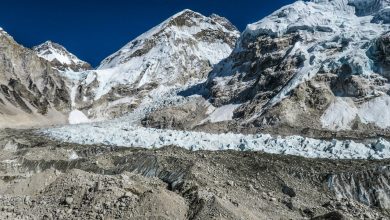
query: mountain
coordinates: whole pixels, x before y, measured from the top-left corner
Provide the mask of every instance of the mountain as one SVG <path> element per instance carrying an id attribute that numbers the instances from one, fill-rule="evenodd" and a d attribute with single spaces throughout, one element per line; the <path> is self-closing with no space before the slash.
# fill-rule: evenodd
<path id="1" fill-rule="evenodd" d="M 35 52 L 16 43 L 14 39 L 7 33 L 0 28 L 0 128 L 7 127 L 19 127 L 42 126 L 60 123 L 67 123 L 66 112 L 70 110 L 69 93 L 65 82 L 56 69 L 47 61 L 38 57 Z"/>
<path id="2" fill-rule="evenodd" d="M 117 52 L 103 60 L 97 70 L 84 72 L 76 81 L 74 87 L 75 94 L 74 98 L 75 108 L 86 111 L 88 110 L 88 117 L 97 118 L 111 118 L 131 111 L 145 101 L 152 91 L 160 94 L 172 87 L 185 85 L 206 79 L 213 66 L 230 54 L 239 36 L 239 32 L 228 20 L 217 15 L 205 16 L 190 10 L 183 10 L 130 42 Z M 74 77 L 73 73 L 70 78 Z"/>
<path id="3" fill-rule="evenodd" d="M 218 62 L 227 57 L 232 51 L 239 36 L 239 32 L 228 20 L 217 15 L 205 16 L 190 10 L 185 10 L 176 14 L 152 29 L 133 40 L 117 52 L 102 61 L 101 65 L 94 71 L 88 63 L 79 59 L 59 44 L 48 41 L 30 50 L 16 43 L 5 31 L 1 30 L 2 49 L 0 53 L 4 58 L 0 64 L 0 73 L 1 77 L 0 116 L 5 117 L 0 126 L 21 126 L 28 125 L 32 126 L 63 123 L 78 123 L 117 117 L 133 110 L 141 104 L 149 102 L 153 93 L 159 96 L 177 89 L 206 79 L 207 75 Z"/>
<path id="4" fill-rule="evenodd" d="M 230 105 L 236 105 L 230 109 L 232 116 L 244 129 L 252 127 L 273 131 L 277 128 L 288 130 L 289 133 L 340 131 L 386 133 L 390 125 L 390 115 L 389 50 L 388 43 L 390 39 L 389 28 L 390 19 L 388 15 L 390 2 L 383 0 L 328 0 L 314 0 L 310 1 L 297 1 L 280 9 L 256 23 L 249 24 L 241 36 L 232 54 L 214 68 L 208 79 L 206 86 L 209 92 L 209 100 L 218 109 Z"/>
<path id="5" fill-rule="evenodd" d="M 51 62 L 52 66 L 56 68 L 61 71 L 73 71 L 75 72 L 88 70 L 92 69 L 91 65 L 88 63 L 79 59 L 74 55 L 67 50 L 62 46 L 56 43 L 50 41 L 46 41 L 46 42 L 34 47 L 33 48 L 37 55 Z"/>

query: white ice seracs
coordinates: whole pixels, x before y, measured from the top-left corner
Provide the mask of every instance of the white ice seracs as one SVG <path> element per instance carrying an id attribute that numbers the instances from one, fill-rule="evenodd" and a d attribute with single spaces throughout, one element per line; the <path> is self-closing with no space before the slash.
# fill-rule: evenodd
<path id="1" fill-rule="evenodd" d="M 275 137 L 266 134 L 248 135 L 228 133 L 224 134 L 214 134 L 199 132 L 184 131 L 164 130 L 134 126 L 129 123 L 117 121 L 110 122 L 61 127 L 41 130 L 40 133 L 62 141 L 83 144 L 102 144 L 116 146 L 154 148 L 159 148 L 165 146 L 173 145 L 185 148 L 191 150 L 224 150 L 261 151 L 275 154 L 294 155 L 312 158 L 355 159 L 377 159 L 390 158 L 390 143 L 383 139 L 380 139 L 373 143 L 365 144 L 352 141 L 342 141 L 334 140 L 330 141 L 307 138 L 299 136 Z"/>
<path id="2" fill-rule="evenodd" d="M 299 1 L 284 7 L 258 22 L 248 25 L 243 34 L 244 37 L 262 35 L 281 36 L 290 33 L 299 33 L 302 38 L 303 42 L 293 48 L 294 51 L 299 51 L 305 56 L 305 62 L 293 78 L 295 83 L 289 83 L 282 89 L 280 94 L 276 95 L 271 103 L 276 103 L 285 98 L 287 93 L 303 82 L 310 79 L 317 74 L 318 70 L 330 71 L 338 69 L 344 64 L 351 66 L 352 74 L 363 75 L 369 75 L 374 72 L 373 61 L 368 57 L 367 52 L 370 46 L 376 38 L 389 29 L 389 25 L 373 23 L 372 16 L 356 16 L 356 8 L 351 4 L 354 2 L 359 5 L 363 4 L 363 1 L 358 1 L 336 0 L 332 1 L 324 0 L 315 0 L 307 2 Z M 343 43 L 345 48 L 340 52 L 324 54 L 325 49 L 332 47 L 338 48 L 343 46 Z"/>

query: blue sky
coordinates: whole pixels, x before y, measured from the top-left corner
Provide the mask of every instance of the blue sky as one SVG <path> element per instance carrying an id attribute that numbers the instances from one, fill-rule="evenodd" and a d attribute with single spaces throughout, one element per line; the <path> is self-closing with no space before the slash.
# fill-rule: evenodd
<path id="1" fill-rule="evenodd" d="M 270 1 L 258 0 L 134 0 L 46 0 L 2 0 L 0 10 L 0 26 L 13 36 L 17 41 L 25 46 L 30 47 L 48 40 L 60 43 L 80 58 L 89 62 L 94 66 L 98 65 L 100 61 L 123 46 L 128 42 L 172 15 L 186 8 L 208 15 L 215 13 L 227 18 L 242 31 L 247 24 L 259 20 L 282 6 L 293 2 L 295 0 L 274 0 Z"/>

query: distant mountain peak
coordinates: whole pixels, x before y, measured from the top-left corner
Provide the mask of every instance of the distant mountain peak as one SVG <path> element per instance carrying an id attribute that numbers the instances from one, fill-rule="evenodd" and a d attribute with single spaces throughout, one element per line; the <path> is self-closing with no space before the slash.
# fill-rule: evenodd
<path id="1" fill-rule="evenodd" d="M 67 50 L 66 48 L 59 44 L 49 40 L 39 45 L 32 48 L 38 56 L 47 60 L 52 63 L 53 66 L 59 70 L 64 71 L 80 71 L 87 70 L 93 68 L 86 62 L 81 60 Z"/>

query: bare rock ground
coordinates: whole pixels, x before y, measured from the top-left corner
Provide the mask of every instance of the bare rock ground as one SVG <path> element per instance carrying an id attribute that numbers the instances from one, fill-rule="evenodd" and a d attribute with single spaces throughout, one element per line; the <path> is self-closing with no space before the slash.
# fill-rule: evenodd
<path id="1" fill-rule="evenodd" d="M 389 169 L 389 160 L 375 161 L 338 161 L 274 155 L 257 152 L 247 152 L 225 151 L 211 152 L 199 151 L 193 152 L 171 146 L 156 150 L 151 150 L 136 148 L 119 148 L 111 146 L 88 146 L 60 143 L 34 135 L 28 130 L 1 130 L 0 135 L 0 219 L 388 219 L 390 204 L 388 197 Z"/>

